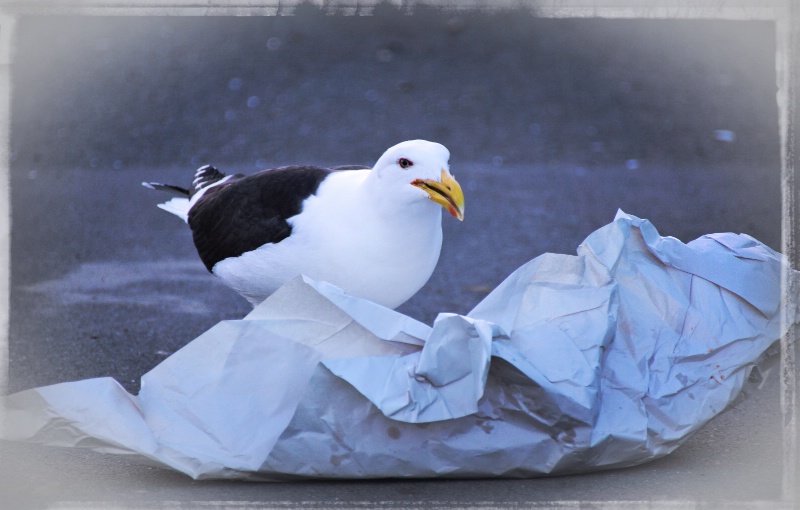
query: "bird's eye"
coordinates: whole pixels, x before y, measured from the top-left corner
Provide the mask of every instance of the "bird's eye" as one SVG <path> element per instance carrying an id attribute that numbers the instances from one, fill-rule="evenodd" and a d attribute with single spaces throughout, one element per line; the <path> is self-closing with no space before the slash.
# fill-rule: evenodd
<path id="1" fill-rule="evenodd" d="M 406 169 L 412 166 L 413 166 L 413 162 L 405 158 L 400 158 L 398 161 L 399 166 L 404 169 Z"/>

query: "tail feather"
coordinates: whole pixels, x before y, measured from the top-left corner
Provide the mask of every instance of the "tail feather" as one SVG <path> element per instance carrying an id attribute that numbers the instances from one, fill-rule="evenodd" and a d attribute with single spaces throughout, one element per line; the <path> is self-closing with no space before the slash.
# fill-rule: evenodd
<path id="1" fill-rule="evenodd" d="M 153 182 L 142 182 L 142 185 L 147 188 L 156 190 L 169 192 L 178 196 L 188 198 L 190 194 L 189 190 L 178 186 L 172 185 Z"/>
<path id="2" fill-rule="evenodd" d="M 178 196 L 156 206 L 179 217 L 185 222 L 188 222 L 188 214 L 190 207 L 189 197 L 190 193 L 187 189 L 178 186 L 152 182 L 143 182 L 142 185 L 147 188 L 171 193 Z"/>
<path id="3" fill-rule="evenodd" d="M 165 184 L 154 182 L 143 182 L 142 185 L 150 189 L 168 192 L 178 196 L 156 206 L 179 217 L 188 223 L 188 217 L 189 211 L 194 203 L 199 200 L 203 193 L 209 188 L 227 181 L 238 176 L 227 176 L 210 165 L 206 165 L 198 169 L 195 173 L 194 179 L 189 189 L 173 185 Z"/>
<path id="4" fill-rule="evenodd" d="M 168 201 L 157 205 L 160 208 L 181 218 L 183 221 L 188 223 L 188 215 L 190 208 L 190 203 L 188 198 L 182 197 L 175 197 Z"/>

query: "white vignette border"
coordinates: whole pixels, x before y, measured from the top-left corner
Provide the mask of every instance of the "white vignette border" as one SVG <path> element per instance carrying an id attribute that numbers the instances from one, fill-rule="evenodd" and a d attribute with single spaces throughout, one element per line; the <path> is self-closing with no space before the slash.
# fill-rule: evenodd
<path id="1" fill-rule="evenodd" d="M 271 0 L 235 0 L 231 1 L 175 0 L 0 0 L 0 386 L 5 394 L 8 382 L 8 361 L 10 281 L 10 148 L 11 66 L 13 58 L 16 19 L 29 15 L 139 16 L 157 15 L 186 16 L 216 15 L 225 16 L 270 15 L 291 15 L 298 5 L 308 3 L 319 6 L 333 13 L 345 15 L 370 15 L 376 5 L 386 3 L 411 12 L 416 5 L 437 6 L 453 10 L 494 10 L 516 7 L 528 7 L 541 17 L 558 18 L 698 19 L 762 20 L 775 22 L 776 42 L 775 61 L 780 138 L 782 198 L 782 237 L 781 250 L 787 257 L 790 267 L 800 270 L 800 213 L 798 209 L 796 180 L 800 171 L 797 134 L 797 98 L 800 73 L 800 4 L 792 0 L 638 0 L 430 0 L 417 2 L 412 0 Z M 800 347 L 796 341 L 800 328 L 797 323 L 800 316 L 800 283 L 790 278 L 787 271 L 782 278 L 783 320 L 789 331 L 781 340 L 781 403 L 783 423 L 783 451 L 782 492 L 780 501 L 727 502 L 726 508 L 792 508 L 800 499 L 800 470 L 798 418 L 800 403 Z M 565 501 L 525 503 L 526 508 L 712 508 L 710 504 L 686 501 Z M 446 502 L 374 502 L 334 504 L 333 508 L 403 508 L 422 505 L 427 508 L 453 507 Z M 199 508 L 265 508 L 264 504 L 230 501 L 192 502 Z M 109 508 L 107 503 L 64 503 L 56 508 Z M 265 507 L 291 508 L 304 502 L 274 502 Z M 490 502 L 475 502 L 469 507 L 484 509 L 498 506 Z M 170 508 L 169 502 L 161 502 L 159 508 Z"/>

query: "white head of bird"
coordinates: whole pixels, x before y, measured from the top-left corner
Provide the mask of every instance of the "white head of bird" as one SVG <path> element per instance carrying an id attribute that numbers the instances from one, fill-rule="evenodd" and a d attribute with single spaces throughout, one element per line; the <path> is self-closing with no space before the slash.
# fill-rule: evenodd
<path id="1" fill-rule="evenodd" d="M 403 202 L 407 205 L 422 204 L 421 207 L 429 207 L 429 200 L 441 206 L 459 220 L 463 220 L 464 210 L 464 196 L 460 185 L 449 172 L 449 150 L 440 144 L 423 140 L 410 140 L 398 144 L 388 149 L 378 160 L 371 173 L 372 184 L 381 188 L 383 196 L 391 196 L 393 201 Z"/>

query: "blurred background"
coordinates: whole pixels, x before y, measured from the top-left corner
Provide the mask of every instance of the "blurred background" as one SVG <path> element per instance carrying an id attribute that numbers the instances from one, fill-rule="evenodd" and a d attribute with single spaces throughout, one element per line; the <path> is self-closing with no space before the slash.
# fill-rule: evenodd
<path id="1" fill-rule="evenodd" d="M 140 187 L 142 180 L 188 185 L 195 168 L 208 163 L 232 173 L 296 163 L 371 165 L 387 147 L 406 139 L 423 138 L 443 143 L 451 150 L 451 169 L 466 190 L 465 222 L 444 218 L 445 240 L 440 263 L 429 283 L 399 311 L 430 324 L 439 312 L 466 313 L 518 266 L 544 252 L 572 253 L 592 231 L 612 221 L 617 209 L 651 220 L 660 232 L 687 241 L 709 232 L 746 232 L 777 250 L 781 242 L 781 196 L 774 23 L 758 21 L 603 19 L 544 19 L 529 9 L 459 11 L 419 6 L 410 11 L 378 5 L 371 16 L 329 15 L 314 6 L 300 5 L 290 17 L 25 16 L 18 20 L 12 72 L 11 151 L 12 243 L 9 392 L 70 380 L 110 375 L 135 394 L 142 374 L 220 320 L 240 318 L 251 309 L 243 299 L 214 280 L 196 257 L 186 225 L 155 207 L 168 196 Z M 662 493 L 671 498 L 708 492 L 696 474 L 726 454 L 718 444 L 726 436 L 734 459 L 753 464 L 744 476 L 714 475 L 721 498 L 738 494 L 766 498 L 779 494 L 780 444 L 777 383 L 767 399 L 755 405 L 776 419 L 751 416 L 737 430 L 702 436 L 684 450 L 691 465 Z M 613 483 L 601 494 L 614 497 Z"/>
<path id="2" fill-rule="evenodd" d="M 256 170 L 273 161 L 350 161 L 370 163 L 395 141 L 416 137 L 438 140 L 452 148 L 454 163 L 565 165 L 617 169 L 668 163 L 673 170 L 736 162 L 758 166 L 777 164 L 777 141 L 774 31 L 771 23 L 709 20 L 539 19 L 529 9 L 451 12 L 419 6 L 409 15 L 391 6 L 378 6 L 372 16 L 331 16 L 312 6 L 300 6 L 292 17 L 34 17 L 21 19 L 16 53 L 13 156 L 19 164 L 119 170 L 145 165 L 193 167 L 209 161 Z"/>

